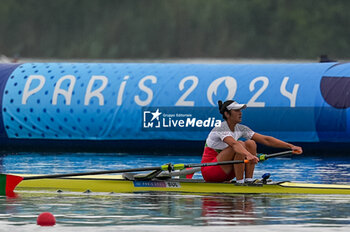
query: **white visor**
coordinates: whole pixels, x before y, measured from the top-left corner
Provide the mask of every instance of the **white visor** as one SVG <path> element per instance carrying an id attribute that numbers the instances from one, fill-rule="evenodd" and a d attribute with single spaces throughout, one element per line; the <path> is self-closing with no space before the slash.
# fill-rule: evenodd
<path id="1" fill-rule="evenodd" d="M 236 102 L 234 102 L 232 103 L 226 107 L 228 111 L 229 110 L 236 110 L 243 109 L 247 108 L 247 105 L 245 104 L 240 104 Z"/>

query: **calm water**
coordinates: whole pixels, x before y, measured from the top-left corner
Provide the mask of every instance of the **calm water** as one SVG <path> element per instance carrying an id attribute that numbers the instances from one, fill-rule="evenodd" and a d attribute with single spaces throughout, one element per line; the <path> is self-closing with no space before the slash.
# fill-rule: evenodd
<path id="1" fill-rule="evenodd" d="M 18 198 L 0 197 L 0 231 L 18 231 L 49 230 L 48 228 L 36 226 L 36 218 L 42 212 L 48 211 L 56 215 L 57 225 L 49 229 L 53 231 L 75 231 L 81 229 L 88 231 L 183 231 L 231 231 L 235 229 L 242 231 L 279 231 L 283 230 L 292 231 L 350 231 L 350 196 L 282 195 L 202 195 L 166 193 L 119 194 L 73 193 L 18 192 Z M 2 172 L 13 173 L 61 173 L 104 170 L 138 167 L 158 166 L 167 163 L 195 163 L 200 162 L 200 156 L 182 155 L 98 154 L 80 154 L 76 153 L 48 154 L 20 153 L 18 154 L 3 154 L 0 159 L 0 168 Z M 350 184 L 350 156 L 312 156 L 308 155 L 271 159 L 257 165 L 255 177 L 259 177 L 266 172 L 270 172 L 274 181 L 291 180 L 301 182 Z M 194 178 L 201 178 L 200 174 L 196 174 Z"/>

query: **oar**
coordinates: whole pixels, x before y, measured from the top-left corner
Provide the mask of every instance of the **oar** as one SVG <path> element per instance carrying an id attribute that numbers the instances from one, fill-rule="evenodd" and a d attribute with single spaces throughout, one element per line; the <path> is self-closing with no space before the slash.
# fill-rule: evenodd
<path id="1" fill-rule="evenodd" d="M 280 152 L 271 154 L 258 154 L 259 161 L 264 161 L 270 158 L 272 158 L 286 155 L 291 154 L 300 154 L 295 151 L 293 151 L 289 150 L 289 151 Z"/>
<path id="2" fill-rule="evenodd" d="M 118 173 L 138 172 L 145 171 L 154 171 L 158 170 L 163 171 L 168 171 L 170 172 L 176 170 L 182 170 L 186 168 L 190 168 L 210 166 L 225 165 L 234 164 L 249 163 L 249 160 L 235 160 L 231 161 L 227 161 L 208 163 L 184 164 L 175 164 L 173 165 L 169 163 L 165 165 L 153 167 L 139 168 L 126 169 L 114 170 L 101 171 L 78 173 L 59 174 L 45 175 L 33 176 L 23 177 L 14 175 L 6 174 L 0 174 L 0 195 L 3 195 L 7 193 L 11 193 L 19 183 L 23 180 L 29 180 L 42 179 L 55 178 L 72 177 L 77 176 L 96 175 Z M 281 152 L 273 154 L 260 156 L 261 161 L 271 158 L 293 153 L 293 151 L 284 151 L 286 152 Z"/>
<path id="3" fill-rule="evenodd" d="M 94 175 L 122 173 L 134 172 L 149 171 L 161 170 L 162 171 L 168 171 L 170 172 L 176 170 L 182 170 L 186 168 L 198 167 L 211 166 L 223 165 L 232 164 L 249 163 L 249 161 L 247 160 L 234 160 L 232 161 L 227 161 L 211 163 L 188 164 L 176 164 L 172 165 L 171 163 L 160 166 L 152 167 L 140 168 L 124 169 L 118 170 L 96 171 L 92 172 L 76 173 L 58 174 L 42 175 L 36 176 L 22 177 L 22 180 L 47 179 L 50 178 L 55 178 L 70 177 L 79 176 Z M 3 175 L 10 175 L 8 174 L 0 174 Z"/>

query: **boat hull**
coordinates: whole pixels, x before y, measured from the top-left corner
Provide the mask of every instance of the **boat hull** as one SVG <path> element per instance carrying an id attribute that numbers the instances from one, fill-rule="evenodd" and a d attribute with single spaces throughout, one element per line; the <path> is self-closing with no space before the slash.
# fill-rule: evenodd
<path id="1" fill-rule="evenodd" d="M 230 183 L 208 183 L 201 180 L 175 179 L 168 180 L 142 181 L 132 181 L 123 179 L 121 175 L 106 175 L 102 176 L 89 176 L 69 178 L 42 179 L 30 180 L 23 180 L 16 188 L 16 190 L 34 190 L 80 192 L 106 192 L 125 193 L 148 192 L 152 191 L 159 192 L 176 192 L 199 193 L 214 193 L 237 194 L 350 194 L 350 185 L 311 184 L 300 183 L 284 182 L 262 185 L 244 186 L 240 186 Z"/>

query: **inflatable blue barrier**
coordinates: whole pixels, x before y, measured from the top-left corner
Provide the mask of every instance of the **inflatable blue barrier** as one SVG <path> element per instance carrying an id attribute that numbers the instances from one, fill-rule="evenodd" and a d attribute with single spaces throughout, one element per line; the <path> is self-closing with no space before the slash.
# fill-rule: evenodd
<path id="1" fill-rule="evenodd" d="M 70 145 L 87 143 L 93 140 L 95 145 L 107 141 L 121 143 L 126 140 L 131 147 L 140 142 L 152 144 L 156 141 L 189 141 L 204 142 L 208 133 L 221 119 L 217 109 L 217 100 L 233 99 L 249 106 L 243 113 L 243 124 L 260 133 L 271 135 L 286 141 L 314 143 L 331 142 L 350 143 L 350 131 L 347 112 L 350 105 L 350 63 L 272 64 L 197 64 L 93 63 L 26 63 L 24 64 L 0 64 L 0 86 L 1 106 L 0 141 L 4 149 L 9 143 L 14 146 L 21 141 L 26 141 L 32 145 L 47 146 L 56 141 L 63 146 L 68 145 L 58 141 L 68 141 Z"/>

